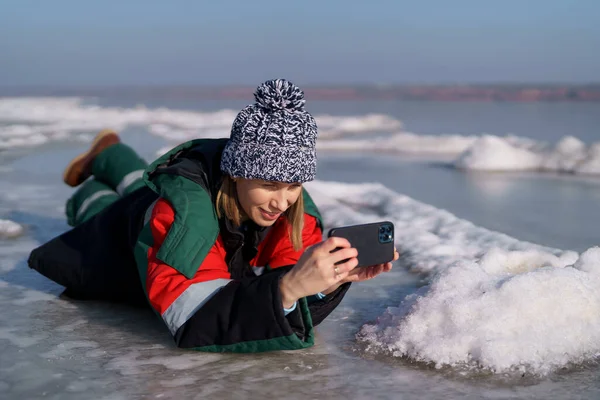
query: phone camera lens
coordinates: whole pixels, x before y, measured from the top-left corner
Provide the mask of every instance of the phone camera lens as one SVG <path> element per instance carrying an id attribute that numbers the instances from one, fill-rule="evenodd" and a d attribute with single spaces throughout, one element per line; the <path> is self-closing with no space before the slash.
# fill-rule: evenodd
<path id="1" fill-rule="evenodd" d="M 386 229 L 386 233 L 390 234 L 392 231 L 392 230 L 391 226 L 387 226 Z"/>
<path id="2" fill-rule="evenodd" d="M 379 232 L 382 234 L 386 232 L 386 227 L 383 226 L 379 228 Z"/>

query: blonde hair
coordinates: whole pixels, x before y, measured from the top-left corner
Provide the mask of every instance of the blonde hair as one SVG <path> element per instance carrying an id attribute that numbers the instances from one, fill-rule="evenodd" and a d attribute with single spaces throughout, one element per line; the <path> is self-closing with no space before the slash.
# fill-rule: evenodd
<path id="1" fill-rule="evenodd" d="M 216 211 L 218 218 L 224 216 L 232 221 L 235 227 L 239 227 L 247 216 L 245 214 L 238 200 L 235 180 L 228 175 L 225 175 L 222 182 L 216 197 Z M 285 211 L 284 215 L 289 225 L 288 233 L 291 242 L 295 251 L 300 251 L 303 247 L 302 234 L 304 223 L 304 207 L 303 194 L 301 193 L 296 202 Z"/>

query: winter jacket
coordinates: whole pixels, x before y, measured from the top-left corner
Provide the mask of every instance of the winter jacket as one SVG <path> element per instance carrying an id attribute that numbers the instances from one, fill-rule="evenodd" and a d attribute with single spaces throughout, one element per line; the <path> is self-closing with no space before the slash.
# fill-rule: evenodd
<path id="1" fill-rule="evenodd" d="M 300 299 L 295 310 L 286 315 L 282 307 L 278 281 L 298 260 L 303 251 L 294 251 L 288 232 L 289 225 L 283 216 L 270 228 L 262 228 L 250 221 L 237 228 L 226 218 L 218 219 L 215 210 L 215 198 L 222 179 L 219 160 L 227 139 L 205 139 L 188 142 L 174 149 L 150 165 L 143 176 L 147 186 L 120 200 L 88 221 L 33 251 L 29 261 L 31 267 L 68 288 L 67 292 L 73 297 L 139 302 L 141 293 L 166 324 L 178 346 L 204 351 L 256 352 L 310 347 L 314 342 L 313 327 L 320 323 L 340 302 L 350 284 L 346 284 L 323 299 L 313 297 Z M 304 247 L 320 242 L 322 238 L 322 225 L 319 213 L 307 192 L 303 191 L 305 206 L 304 226 L 302 234 Z M 131 271 L 137 270 L 137 285 L 133 284 Z M 71 257 L 66 261 L 63 252 Z"/>

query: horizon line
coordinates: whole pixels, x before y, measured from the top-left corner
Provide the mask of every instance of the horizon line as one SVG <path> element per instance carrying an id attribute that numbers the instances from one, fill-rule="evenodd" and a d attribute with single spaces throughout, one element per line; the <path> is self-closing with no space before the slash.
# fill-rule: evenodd
<path id="1" fill-rule="evenodd" d="M 531 86 L 550 87 L 569 86 L 573 87 L 592 86 L 600 86 L 600 79 L 599 81 L 579 82 L 555 82 L 533 81 L 512 81 L 464 82 L 425 82 L 403 83 L 387 83 L 359 82 L 337 83 L 309 83 L 301 84 L 302 88 L 322 88 L 377 87 L 381 88 L 396 87 L 449 87 L 472 86 Z M 263 81 L 256 84 L 242 83 L 215 84 L 205 83 L 164 83 L 154 84 L 132 83 L 90 84 L 0 84 L 0 89 L 91 89 L 120 88 L 181 88 L 185 87 L 198 88 L 254 88 Z"/>

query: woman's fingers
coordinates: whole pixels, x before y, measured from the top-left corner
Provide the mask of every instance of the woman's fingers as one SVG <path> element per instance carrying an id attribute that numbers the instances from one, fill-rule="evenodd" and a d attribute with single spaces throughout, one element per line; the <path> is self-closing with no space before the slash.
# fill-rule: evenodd
<path id="1" fill-rule="evenodd" d="M 359 255 L 357 249 L 353 248 L 344 248 L 331 253 L 328 257 L 328 262 L 334 263 L 334 264 L 348 259 L 355 258 Z"/>
<path id="2" fill-rule="evenodd" d="M 342 263 L 335 265 L 334 272 L 337 271 L 338 275 L 340 275 L 343 273 L 348 273 L 352 271 L 358 264 L 358 259 L 354 257 L 353 257 L 351 258 L 350 258 L 346 261 Z"/>
<path id="3" fill-rule="evenodd" d="M 383 272 L 384 266 L 383 264 L 379 264 L 374 266 L 370 269 L 369 274 L 369 279 L 371 279 Z"/>
<path id="4" fill-rule="evenodd" d="M 339 274 L 334 275 L 334 279 L 336 283 L 341 283 L 342 281 L 347 282 L 351 276 L 350 275 L 350 271 L 339 272 Z"/>
<path id="5" fill-rule="evenodd" d="M 330 253 L 337 249 L 338 248 L 350 248 L 351 246 L 350 242 L 347 239 L 339 237 L 330 237 L 321 244 L 320 248 L 325 252 Z"/>
<path id="6" fill-rule="evenodd" d="M 358 254 L 357 249 L 352 248 L 348 240 L 344 238 L 336 237 L 331 237 L 322 243 L 318 253 L 312 255 L 320 260 L 325 268 L 329 268 L 331 265 L 338 268 L 337 271 L 344 271 L 348 268 L 350 270 L 356 266 L 358 262 L 356 258 Z M 347 267 L 352 264 L 354 264 L 350 267 Z"/>

